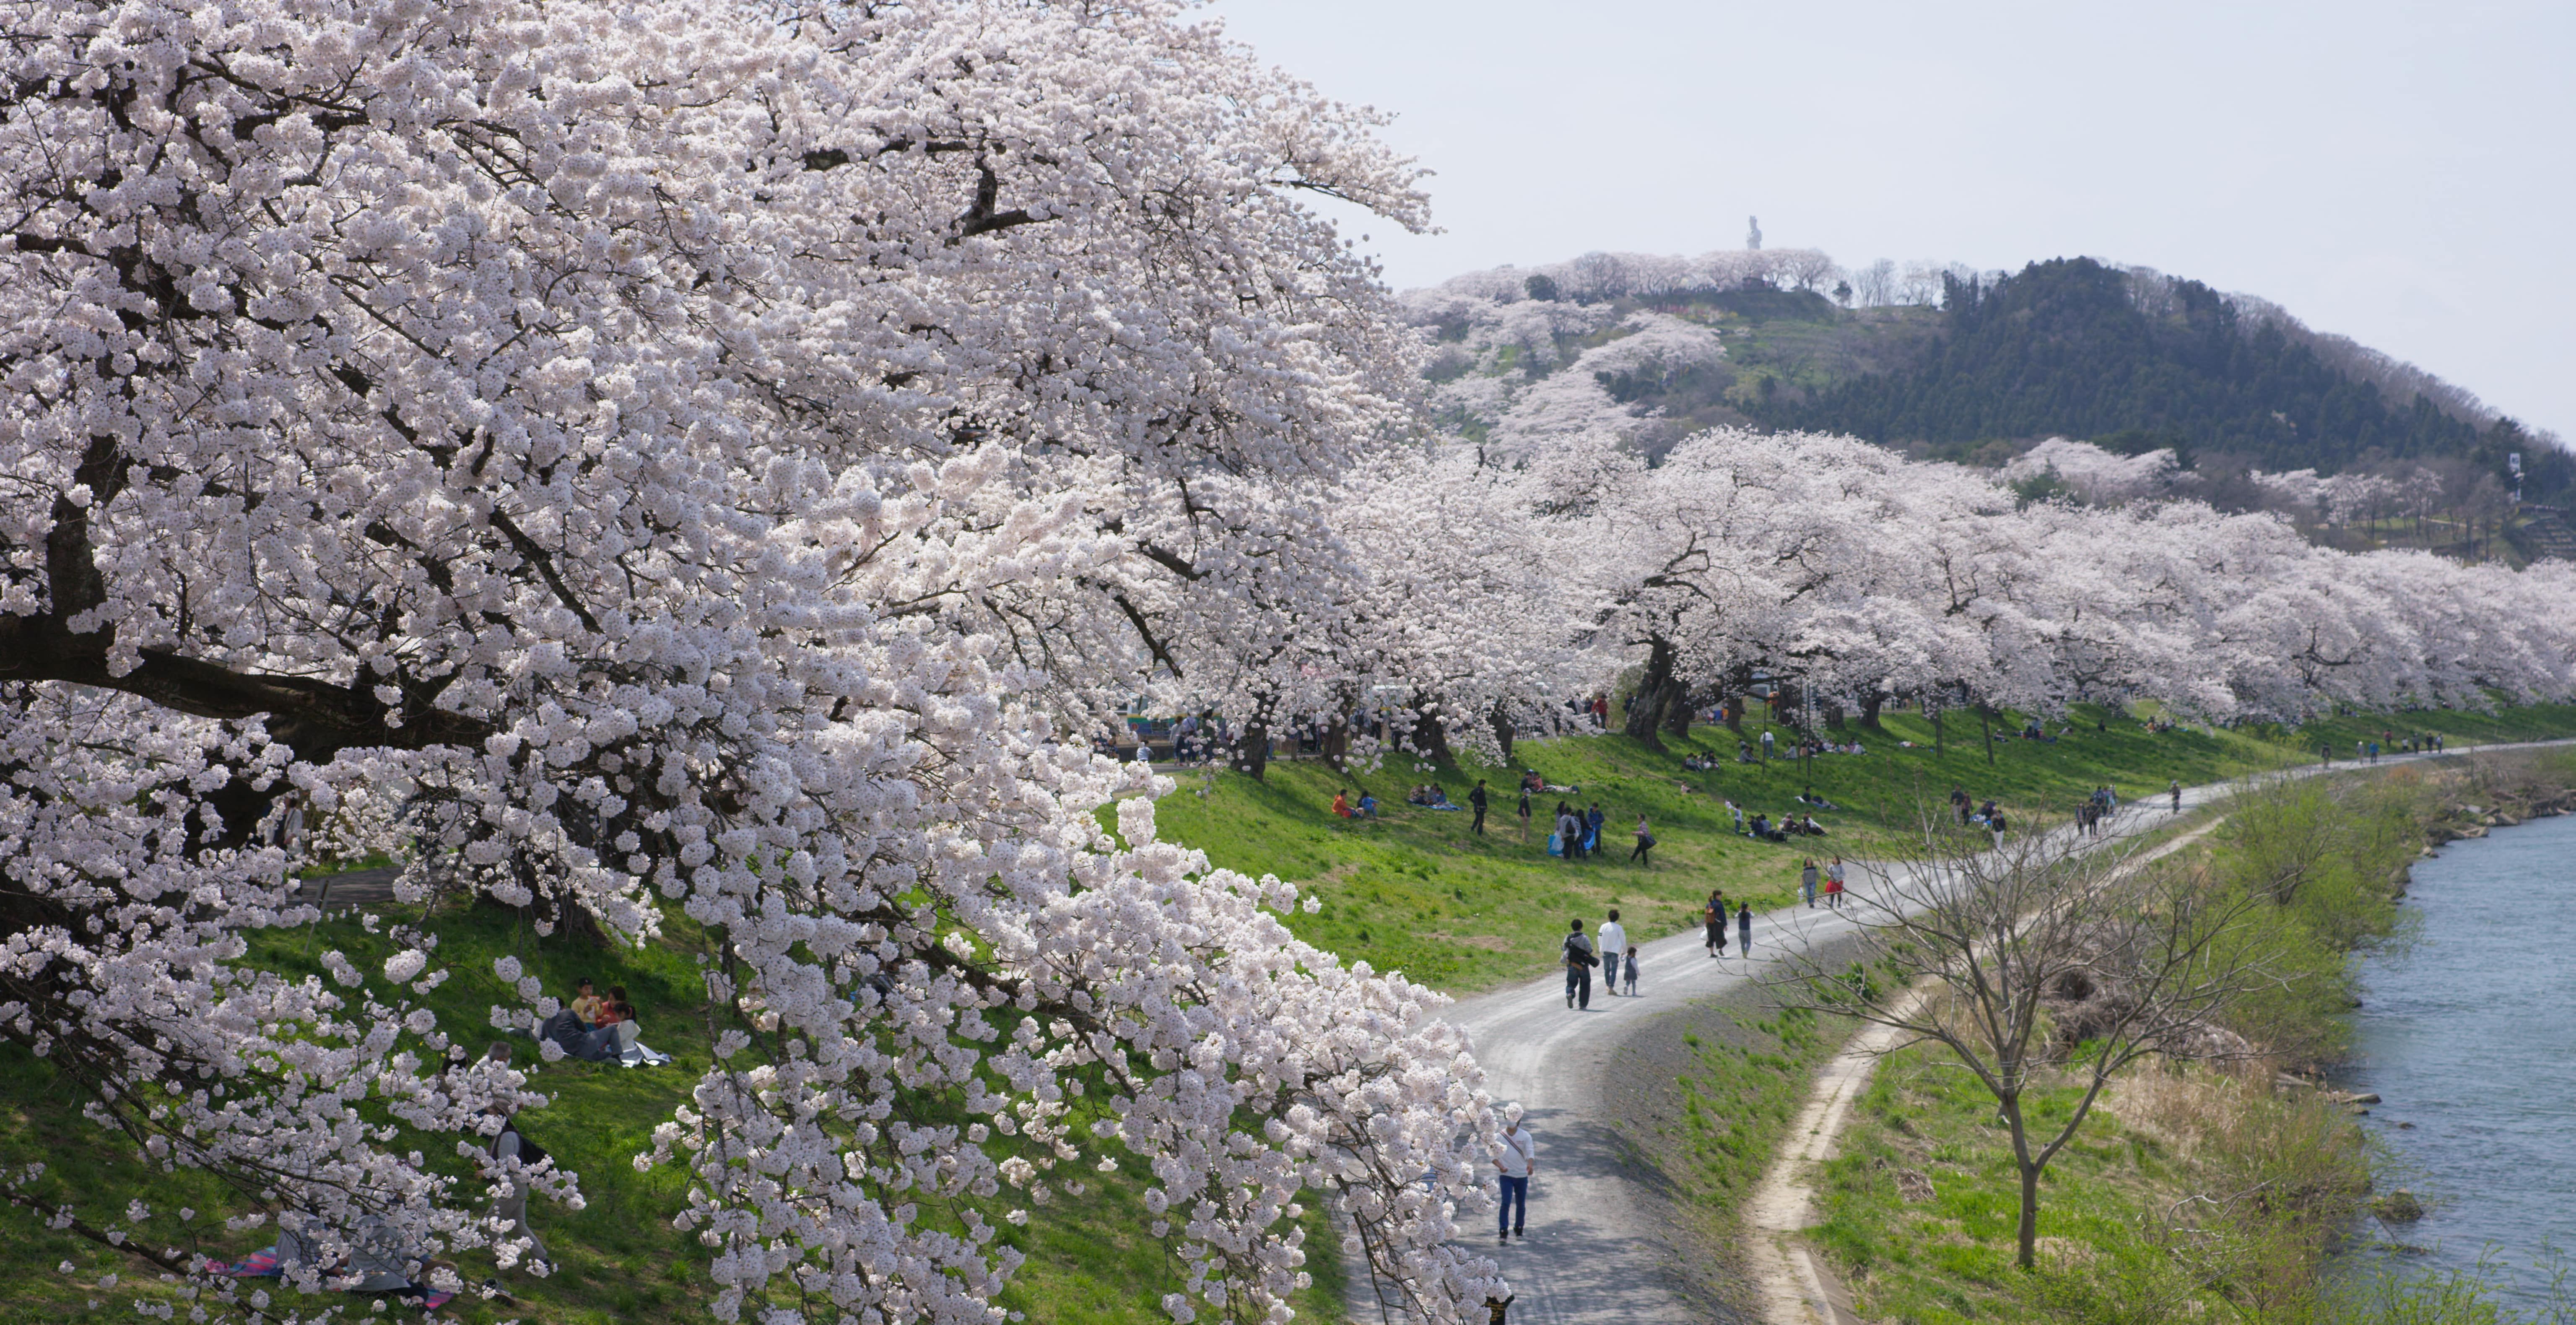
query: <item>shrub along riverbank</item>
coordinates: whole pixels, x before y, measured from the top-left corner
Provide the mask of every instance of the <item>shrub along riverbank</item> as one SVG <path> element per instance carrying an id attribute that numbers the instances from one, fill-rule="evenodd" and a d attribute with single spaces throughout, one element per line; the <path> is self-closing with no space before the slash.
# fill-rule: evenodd
<path id="1" fill-rule="evenodd" d="M 2034 1273 L 2013 1268 L 2016 1177 L 1988 1095 L 1929 1048 L 1900 1053 L 1883 1064 L 1819 1190 L 1824 1222 L 1814 1235 L 1870 1319 L 1910 1321 L 2146 1322 L 2197 1317 L 2275 1325 L 2378 1325 L 2502 1319 L 2459 1279 L 2326 1274 L 2330 1254 L 2363 1229 L 2374 1198 L 2373 1158 L 2346 1100 L 2308 1082 L 2344 1049 L 2354 950 L 2403 938 L 2404 869 L 2432 841 L 2561 804 L 2576 781 L 2576 755 L 2552 753 L 2471 758 L 2273 787 L 2238 798 L 2225 825 L 2175 866 L 2200 871 L 2209 887 L 2261 896 L 2264 922 L 2245 936 L 2282 980 L 2232 1009 L 2225 1024 L 2261 1049 L 2259 1057 L 2217 1066 L 2146 1061 L 2127 1073 L 2043 1181 L 2041 1263 Z M 2077 1094 L 2070 1072 L 2065 1083 L 2037 1093 L 2036 1113 L 2061 1116 Z"/>
<path id="2" fill-rule="evenodd" d="M 1518 763 L 1340 773 L 1308 761 L 1280 761 L 1262 783 L 1233 773 L 1185 773 L 1158 815 L 1164 836 L 1206 850 L 1218 864 L 1304 881 L 1324 908 L 1289 920 L 1310 941 L 1447 990 L 1470 993 L 1547 967 L 1566 916 L 1623 906 L 1641 936 L 1683 928 L 1712 884 L 1765 907 L 1786 902 L 1805 854 L 1868 855 L 1878 820 L 1958 785 L 2001 801 L 2024 821 L 2063 810 L 2105 781 L 2133 800 L 2178 779 L 2187 784 L 2312 758 L 2318 741 L 2349 742 L 2397 723 L 2366 718 L 2303 733 L 2145 729 L 2134 715 L 2079 710 L 2074 733 L 2052 743 L 2012 739 L 2001 722 L 1991 765 L 1970 724 L 1953 720 L 1940 755 L 1921 717 L 1889 714 L 1885 732 L 1852 729 L 1870 754 L 1739 766 L 1734 732 L 1708 727 L 1660 752 L 1618 736 L 1524 743 Z M 480 1025 L 488 1006 L 511 998 L 492 974 L 492 959 L 515 954 L 560 997 L 580 975 L 625 986 L 644 1013 L 645 1039 L 677 1060 L 656 1070 L 549 1064 L 534 1079 L 554 1103 L 523 1118 L 526 1132 L 581 1175 L 589 1205 L 579 1213 L 538 1201 L 531 1216 L 559 1262 L 552 1276 L 506 1275 L 515 1302 L 460 1299 L 442 1313 L 453 1321 L 617 1325 L 700 1319 L 711 1292 L 707 1249 L 671 1229 L 684 1181 L 671 1169 L 639 1174 L 629 1162 L 709 1063 L 705 1025 L 695 1017 L 699 933 L 676 914 L 652 945 L 605 949 L 536 934 L 513 913 L 492 906 L 387 906 L 383 917 L 434 932 L 453 978 L 424 999 L 449 1026 Z M 30 1194 L 101 1209 L 147 1198 L 155 1212 L 141 1225 L 166 1244 L 235 1256 L 265 1244 L 262 1233 L 224 1233 L 219 1218 L 245 1207 L 198 1180 L 149 1172 L 76 1118 L 77 1097 L 46 1063 L 0 1049 L 0 1165 L 48 1164 Z M 1731 1203 L 1761 1168 L 1815 1061 L 1834 1041 L 1816 1027 L 1749 1014 L 1743 1036 L 1710 1034 L 1675 1065 L 1676 1095 L 1698 1169 L 1687 1186 L 1713 1229 L 1732 1227 Z M 1155 1299 L 1172 1273 L 1125 1175 L 1097 1175 L 1086 1196 L 999 1238 L 1029 1256 L 1003 1301 L 1032 1319 L 1075 1325 L 1137 1325 L 1161 1319 Z M 128 1313 L 137 1299 L 177 1303 L 173 1290 L 120 1252 L 79 1240 L 22 1211 L 0 1220 L 0 1306 L 53 1320 Z M 1509 787 L 1528 766 L 1604 805 L 1613 855 L 1572 866 L 1545 856 L 1543 827 L 1521 836 Z M 320 970 L 319 954 L 336 948 L 364 968 L 396 950 L 385 933 L 346 919 L 258 944 L 250 960 L 293 974 Z M 2409 729 L 2445 731 L 2457 742 L 2576 734 L 2576 708 L 2407 715 Z M 1833 836 L 1783 846 L 1736 837 L 1722 800 L 1777 815 L 1809 784 L 1844 810 L 1815 812 Z M 1478 776 L 1493 783 L 1488 836 L 1471 838 L 1467 815 L 1404 806 L 1406 786 L 1435 779 L 1460 803 Z M 1308 1319 L 1336 1318 L 1340 1276 L 1317 1210 L 1310 1217 Z M 1388 808 L 1380 821 L 1350 824 L 1327 814 L 1335 790 L 1370 788 Z M 1642 808 L 1659 836 L 1651 870 L 1626 863 L 1629 827 Z M 1681 767 L 1694 751 L 1727 760 L 1712 774 Z M 453 1144 L 445 1137 L 419 1139 L 432 1163 Z M 461 1267 L 476 1282 L 492 1268 L 470 1257 Z M 1745 733 L 1758 743 L 1759 706 Z"/>

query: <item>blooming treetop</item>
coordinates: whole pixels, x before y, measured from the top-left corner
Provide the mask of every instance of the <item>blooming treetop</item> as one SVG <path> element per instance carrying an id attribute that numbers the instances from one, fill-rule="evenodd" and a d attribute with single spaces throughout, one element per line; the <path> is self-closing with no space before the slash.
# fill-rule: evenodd
<path id="1" fill-rule="evenodd" d="M 1412 343 L 1363 263 L 1296 200 L 1314 192 L 1418 223 L 1414 172 L 1371 139 L 1372 119 L 1269 72 L 1163 4 L 924 3 L 806 11 L 757 3 L 15 0 L 4 42 L 18 96 L 0 125 L 15 252 L 0 290 L 0 483 L 0 872 L 0 1031 L 48 1056 L 160 1159 L 207 1169 L 328 1244 L 378 1225 L 422 1256 L 508 1239 L 446 1165 L 413 1159 L 420 1135 L 488 1132 L 532 1098 L 408 1000 L 442 977 L 434 952 L 298 984 L 241 965 L 246 932 L 315 919 L 288 884 L 287 793 L 360 849 L 417 835 L 499 899 L 580 908 L 635 936 L 677 907 L 706 930 L 717 1061 L 639 1161 L 688 1169 L 687 1227 L 714 1248 L 720 1318 L 988 1320 L 1014 1260 L 993 1229 L 1080 1187 L 1067 1167 L 1132 1163 L 1188 1278 L 1170 1313 L 1277 1319 L 1301 1278 L 1300 1203 L 1320 1191 L 1348 1205 L 1373 1269 L 1436 1320 L 1492 1287 L 1490 1266 L 1446 1246 L 1486 1107 L 1463 1043 L 1422 1016 L 1431 995 L 1295 943 L 1275 916 L 1295 895 L 1156 841 L 1149 802 L 1124 801 L 1113 838 L 1093 812 L 1152 784 L 1057 737 L 1141 683 L 1160 649 L 1238 659 L 1349 594 L 1314 503 L 1402 430 Z"/>

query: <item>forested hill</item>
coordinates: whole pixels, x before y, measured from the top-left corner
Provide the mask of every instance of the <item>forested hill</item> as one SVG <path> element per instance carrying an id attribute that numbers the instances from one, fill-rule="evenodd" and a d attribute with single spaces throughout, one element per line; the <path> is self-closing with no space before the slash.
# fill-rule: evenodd
<path id="1" fill-rule="evenodd" d="M 2283 319 L 2246 318 L 2237 303 L 2195 280 L 2140 282 L 2130 273 L 2081 257 L 2033 264 L 2018 274 L 1991 279 L 1946 277 L 1939 336 L 1905 365 L 1754 398 L 1746 411 L 1766 424 L 1849 433 L 1887 443 L 1925 443 L 1948 451 L 1983 442 L 2061 436 L 2110 440 L 2124 450 L 2168 445 L 2183 453 L 2222 453 L 2267 470 L 2315 469 L 2328 473 L 2386 460 L 2462 459 L 2502 476 L 2507 453 L 2523 452 L 2532 495 L 2565 491 L 2576 477 L 2567 452 L 2528 439 L 2508 419 L 2481 425 L 2419 393 L 2390 391 L 2325 359 L 2312 336 Z"/>
<path id="2" fill-rule="evenodd" d="M 1543 267 L 1475 271 L 1403 296 L 1409 314 L 1431 341 L 1431 402 L 1447 427 L 1477 444 L 1522 450 L 1598 427 L 1613 430 L 1651 457 L 1696 430 L 1729 425 L 1845 432 L 1918 454 L 2001 467 L 2055 436 L 2135 457 L 2170 448 L 2198 497 L 2232 508 L 2272 501 L 2252 477 L 2267 473 L 2293 485 L 2339 478 L 2423 497 L 2461 517 L 2503 502 L 2513 486 L 2508 457 L 2523 456 L 2526 498 L 2564 505 L 2576 490 L 2576 457 L 2547 435 L 2530 435 L 2458 387 L 2346 338 L 2314 331 L 2266 301 L 2146 270 L 2071 258 L 2032 264 L 2016 274 L 1882 261 L 1854 271 L 1813 250 L 1722 250 L 1690 258 L 1598 253 Z M 2370 525 L 2385 494 L 2335 507 Z"/>

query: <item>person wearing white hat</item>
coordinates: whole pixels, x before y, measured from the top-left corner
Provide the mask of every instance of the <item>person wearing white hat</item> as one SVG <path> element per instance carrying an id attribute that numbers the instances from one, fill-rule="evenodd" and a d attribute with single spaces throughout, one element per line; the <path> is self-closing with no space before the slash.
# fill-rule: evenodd
<path id="1" fill-rule="evenodd" d="M 1525 1223 L 1528 1185 L 1535 1168 L 1535 1142 L 1529 1130 L 1522 1125 L 1523 1109 L 1517 1102 L 1503 1107 L 1504 1128 L 1495 1141 L 1493 1162 L 1499 1173 L 1500 1203 L 1498 1222 L 1498 1242 L 1507 1242 L 1513 1237 L 1522 1236 Z"/>

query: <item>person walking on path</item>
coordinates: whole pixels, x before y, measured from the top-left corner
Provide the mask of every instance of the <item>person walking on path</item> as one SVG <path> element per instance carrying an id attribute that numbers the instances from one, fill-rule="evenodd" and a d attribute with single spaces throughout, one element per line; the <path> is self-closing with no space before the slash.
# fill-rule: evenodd
<path id="1" fill-rule="evenodd" d="M 1616 996 L 1620 973 L 1620 962 L 1628 946 L 1627 938 L 1617 907 L 1608 911 L 1606 921 L 1600 925 L 1596 933 L 1597 951 L 1603 966 L 1605 996 Z"/>
<path id="2" fill-rule="evenodd" d="M 1631 943 L 1626 949 L 1624 972 L 1625 995 L 1629 997 L 1637 997 L 1637 986 L 1639 974 L 1639 947 Z"/>
<path id="3" fill-rule="evenodd" d="M 1650 850 L 1656 843 L 1656 839 L 1649 828 L 1647 815 L 1640 813 L 1634 832 L 1636 843 L 1631 859 L 1632 863 L 1637 863 L 1646 868 L 1651 868 Z"/>
<path id="4" fill-rule="evenodd" d="M 1704 909 L 1705 945 L 1710 956 L 1714 958 L 1722 955 L 1727 945 L 1727 903 L 1721 891 L 1713 889 Z"/>
<path id="5" fill-rule="evenodd" d="M 1827 868 L 1825 890 L 1829 909 L 1840 909 L 1846 883 L 1846 869 L 1841 857 L 1835 855 Z"/>
<path id="6" fill-rule="evenodd" d="M 1571 922 L 1570 932 L 1562 945 L 1566 969 L 1567 1008 L 1587 1010 L 1591 987 L 1591 969 L 1599 962 L 1592 942 L 1582 931 L 1582 920 L 1576 919 Z"/>
<path id="7" fill-rule="evenodd" d="M 1523 1108 L 1515 1102 L 1504 1106 L 1505 1128 L 1496 1140 L 1493 1159 L 1498 1174 L 1501 1197 L 1498 1224 L 1498 1244 L 1524 1234 L 1528 1185 L 1535 1168 L 1535 1141 L 1523 1122 Z"/>
<path id="8" fill-rule="evenodd" d="M 1475 835 L 1484 835 L 1484 825 L 1489 802 L 1486 782 L 1480 779 L 1471 792 L 1469 798 L 1473 811 L 1471 830 Z"/>
<path id="9" fill-rule="evenodd" d="M 1812 858 L 1804 858 L 1800 875 L 1800 886 L 1805 906 L 1811 909 L 1815 906 L 1820 875 L 1818 867 Z"/>
<path id="10" fill-rule="evenodd" d="M 2177 779 L 2172 781 L 2169 787 L 2172 813 L 2179 814 L 2182 808 L 2182 790 Z"/>
<path id="11" fill-rule="evenodd" d="M 1740 949 L 1743 956 L 1749 960 L 1753 919 L 1753 915 L 1748 902 L 1739 902 L 1736 916 Z"/>

